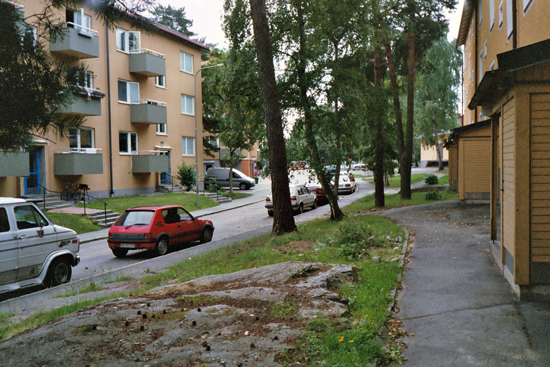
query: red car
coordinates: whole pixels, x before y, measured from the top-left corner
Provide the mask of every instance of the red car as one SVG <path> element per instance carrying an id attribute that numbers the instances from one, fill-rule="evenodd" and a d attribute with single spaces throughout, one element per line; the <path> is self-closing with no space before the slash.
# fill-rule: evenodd
<path id="1" fill-rule="evenodd" d="M 155 250 L 158 255 L 167 254 L 169 246 L 197 240 L 201 243 L 211 242 L 213 236 L 214 228 L 212 221 L 199 219 L 194 217 L 182 207 L 173 206 L 161 206 L 139 207 L 128 209 L 117 219 L 108 232 L 108 244 L 116 257 L 125 257 L 129 250 L 136 250 L 140 249 Z"/>

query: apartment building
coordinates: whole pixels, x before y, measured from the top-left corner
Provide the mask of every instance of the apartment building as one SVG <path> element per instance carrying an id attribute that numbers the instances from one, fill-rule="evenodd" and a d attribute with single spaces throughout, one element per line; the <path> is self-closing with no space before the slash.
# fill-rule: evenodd
<path id="1" fill-rule="evenodd" d="M 193 166 L 197 158 L 201 175 L 203 164 L 201 79 L 194 76 L 201 67 L 201 51 L 209 48 L 161 25 L 155 25 L 154 32 L 146 32 L 132 27 L 129 19 L 120 21 L 115 28 L 109 28 L 88 8 L 58 9 L 53 17 L 64 25 L 64 38 L 49 42 L 49 50 L 56 59 L 67 61 L 75 65 L 84 64 L 88 70 L 88 75 L 73 103 L 62 113 L 83 115 L 87 118 L 81 127 L 69 129 L 69 136 L 63 139 L 50 135 L 36 138 L 27 151 L 0 155 L 0 196 L 19 196 L 43 193 L 45 189 L 60 193 L 70 183 L 88 185 L 91 195 L 102 197 L 149 193 L 156 191 L 158 186 L 172 174 L 176 174 L 178 166 L 183 162 Z M 20 0 L 17 5 L 26 17 L 42 12 L 43 6 L 40 1 Z"/>
<path id="2" fill-rule="evenodd" d="M 547 296 L 550 282 L 550 29 L 549 25 L 550 1 L 544 0 L 465 0 L 457 45 L 464 46 L 464 73 L 463 86 L 466 123 L 472 125 L 480 124 L 485 120 L 490 120 L 486 127 L 490 132 L 483 149 L 490 151 L 489 173 L 491 213 L 491 230 L 490 237 L 494 242 L 493 253 L 506 278 L 520 297 L 525 298 Z"/>

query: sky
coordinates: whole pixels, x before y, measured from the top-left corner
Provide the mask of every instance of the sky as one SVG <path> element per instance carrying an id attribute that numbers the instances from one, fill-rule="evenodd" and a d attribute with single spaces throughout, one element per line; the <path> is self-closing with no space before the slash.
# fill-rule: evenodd
<path id="1" fill-rule="evenodd" d="M 158 0 L 159 3 L 165 6 L 170 5 L 177 8 L 185 7 L 187 18 L 193 21 L 192 31 L 198 34 L 198 38 L 206 37 L 206 41 L 209 43 L 217 44 L 219 48 L 227 48 L 227 43 L 222 28 L 222 24 L 223 6 L 224 0 Z M 448 15 L 448 19 L 450 19 L 450 29 L 448 39 L 451 40 L 457 37 L 461 14 L 464 2 L 464 0 L 459 0 L 456 10 Z"/>

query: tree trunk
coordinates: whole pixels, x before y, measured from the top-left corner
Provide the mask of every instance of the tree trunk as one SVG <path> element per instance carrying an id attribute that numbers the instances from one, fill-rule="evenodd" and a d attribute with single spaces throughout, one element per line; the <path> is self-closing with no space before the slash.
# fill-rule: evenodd
<path id="1" fill-rule="evenodd" d="M 439 137 L 437 133 L 437 129 L 435 119 L 432 119 L 432 123 L 434 132 L 434 136 L 436 149 L 438 162 L 438 168 L 439 170 L 443 170 L 444 169 L 443 167 L 442 156 L 439 141 Z"/>
<path id="2" fill-rule="evenodd" d="M 384 112 L 380 106 L 380 103 L 376 108 L 376 132 L 375 155 L 375 170 L 374 174 L 375 186 L 375 207 L 385 207 L 384 182 L 384 162 L 383 129 Z M 379 98 L 382 98 L 383 93 L 381 93 L 382 83 L 382 74 L 381 70 L 382 66 L 382 62 L 381 49 L 377 47 L 375 50 L 374 59 L 374 78 L 376 93 Z"/>
<path id="3" fill-rule="evenodd" d="M 403 167 L 401 167 L 401 197 L 404 199 L 411 199 L 411 172 L 412 162 L 413 140 L 414 112 L 415 77 L 415 33 L 414 26 L 416 21 L 415 16 L 414 4 L 409 0 L 409 18 L 410 22 L 408 32 L 408 58 L 407 62 L 408 66 L 407 89 L 407 121 L 405 129 L 405 155 L 403 161 Z"/>
<path id="4" fill-rule="evenodd" d="M 344 216 L 338 204 L 338 198 L 330 188 L 330 183 L 328 179 L 318 151 L 317 143 L 313 131 L 313 121 L 307 91 L 306 60 L 305 54 L 306 50 L 306 39 L 304 27 L 304 18 L 302 2 L 298 0 L 297 4 L 298 12 L 299 40 L 300 45 L 299 52 L 299 61 L 297 67 L 298 79 L 301 105 L 304 109 L 304 126 L 306 139 L 310 153 L 311 163 L 314 169 L 316 175 L 327 197 L 331 208 L 331 220 L 341 220 Z"/>
<path id="5" fill-rule="evenodd" d="M 272 181 L 272 197 L 274 205 L 274 218 L 272 230 L 272 235 L 279 235 L 295 231 L 296 227 L 290 201 L 290 196 L 286 152 L 281 115 L 278 99 L 278 95 L 273 62 L 273 55 L 266 13 L 265 0 L 249 0 L 252 15 L 254 36 L 256 48 L 261 89 L 264 108 Z"/>

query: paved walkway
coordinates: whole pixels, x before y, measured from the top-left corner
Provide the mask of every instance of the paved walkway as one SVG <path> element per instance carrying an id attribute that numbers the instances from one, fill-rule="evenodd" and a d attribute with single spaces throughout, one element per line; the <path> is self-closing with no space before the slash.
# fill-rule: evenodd
<path id="1" fill-rule="evenodd" d="M 502 276 L 490 252 L 488 239 L 489 205 L 462 205 L 454 201 L 385 211 L 384 215 L 409 229 L 414 236 L 409 264 L 404 273 L 403 289 L 399 296 L 399 309 L 398 318 L 402 320 L 404 329 L 412 335 L 403 338 L 407 348 L 403 353 L 407 360 L 404 366 L 550 366 L 550 305 L 530 302 L 519 302 Z"/>

